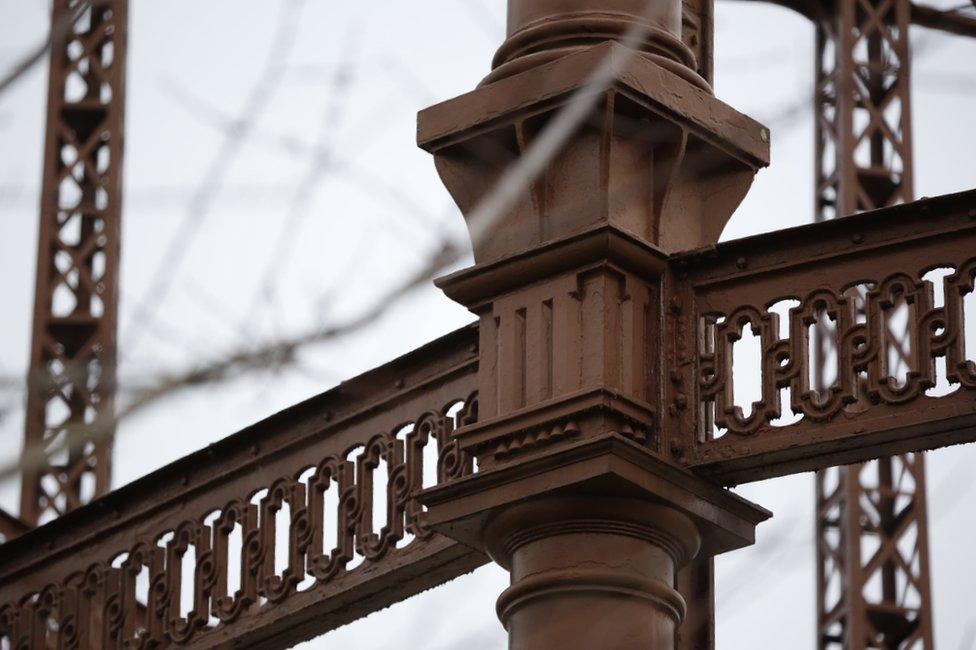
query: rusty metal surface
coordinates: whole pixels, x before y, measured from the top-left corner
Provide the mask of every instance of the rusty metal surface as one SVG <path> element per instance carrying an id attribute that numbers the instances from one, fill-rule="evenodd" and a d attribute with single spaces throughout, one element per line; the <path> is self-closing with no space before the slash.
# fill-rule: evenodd
<path id="1" fill-rule="evenodd" d="M 484 556 L 425 529 L 412 494 L 426 484 L 470 472 L 470 463 L 449 440 L 452 429 L 476 417 L 477 330 L 469 326 L 229 437 L 0 547 L 0 636 L 16 647 L 43 647 L 55 643 L 85 647 L 157 647 L 161 645 L 287 647 L 460 575 L 486 562 Z M 439 453 L 423 452 L 434 439 Z"/>
<path id="2" fill-rule="evenodd" d="M 910 7 L 907 0 L 872 2 L 838 2 L 830 17 L 816 22 L 817 60 L 815 87 L 815 140 L 816 200 L 815 219 L 819 221 L 888 206 L 912 200 L 912 163 L 909 38 Z"/>
<path id="3" fill-rule="evenodd" d="M 111 466 L 111 432 L 93 434 L 92 426 L 112 419 L 116 357 L 117 302 L 121 195 L 122 147 L 127 0 L 92 1 L 68 30 L 59 29 L 82 4 L 77 0 L 56 0 L 53 4 L 46 131 L 41 199 L 38 255 L 25 432 L 25 451 L 48 449 L 40 468 L 26 456 L 21 495 L 21 519 L 34 526 L 74 509 L 109 489 Z"/>
<path id="4" fill-rule="evenodd" d="M 933 648 L 933 636 L 924 458 L 921 454 L 907 454 L 818 472 L 816 476 L 818 643 L 820 650 L 858 650 L 872 647 Z M 913 197 L 909 23 L 916 18 L 916 7 L 906 0 L 890 2 L 838 3 L 817 20 L 817 72 L 815 93 L 817 194 L 815 220 L 824 221 L 880 206 L 910 201 Z M 908 370 L 907 383 L 918 367 L 928 365 L 928 373 L 920 373 L 923 383 L 936 369 L 925 357 L 931 350 L 918 330 L 927 324 L 917 319 L 925 306 L 892 295 L 889 307 L 892 318 L 887 323 L 860 294 L 855 296 L 854 319 L 875 320 L 875 335 L 887 338 L 894 355 L 878 349 L 890 376 Z M 830 383 L 830 356 L 838 359 L 838 340 L 827 331 L 828 323 L 821 318 L 814 329 L 814 375 L 821 395 Z M 957 290 L 950 277 L 945 287 L 946 310 L 962 320 L 962 306 L 950 305 Z M 949 377 L 966 354 L 945 354 Z M 907 325 L 894 315 L 898 309 L 911 309 Z M 965 336 L 963 324 L 958 325 L 957 336 Z"/>
<path id="5" fill-rule="evenodd" d="M 714 0 L 682 0 L 682 40 L 694 55 L 698 74 L 711 85 L 713 83 L 714 55 Z"/>
<path id="6" fill-rule="evenodd" d="M 884 454 L 917 451 L 976 439 L 974 397 L 976 366 L 964 346 L 963 299 L 972 292 L 976 262 L 976 192 L 967 192 L 754 237 L 675 257 L 671 262 L 677 279 L 673 300 L 682 308 L 673 321 L 698 334 L 693 363 L 700 406 L 689 410 L 699 432 L 688 464 L 698 472 L 732 484 L 870 459 Z M 838 323 L 838 379 L 826 396 L 815 395 L 810 383 L 809 329 L 824 310 Z M 761 338 L 761 399 L 750 406 L 734 403 L 733 346 L 747 326 Z M 893 301 L 904 300 L 911 306 L 912 370 L 903 384 L 889 377 L 887 351 L 892 339 L 884 329 Z M 925 395 L 937 383 L 937 360 L 944 357 L 947 371 L 943 378 L 958 388 L 942 398 Z M 923 275 L 936 268 L 951 269 L 940 292 L 945 304 L 936 307 L 936 289 Z M 866 323 L 855 320 L 856 300 L 849 289 L 867 284 Z M 786 405 L 803 418 L 777 427 L 787 389 L 791 398 Z M 789 299 L 798 302 L 789 312 L 788 328 L 770 307 Z"/>
<path id="7" fill-rule="evenodd" d="M 62 619 L 57 629 L 76 634 L 68 619 L 82 603 L 100 606 L 109 645 L 144 628 L 148 637 L 205 646 L 246 642 L 275 648 L 307 638 L 484 563 L 485 557 L 436 537 L 395 550 L 398 535 L 418 531 L 417 510 L 405 496 L 423 472 L 414 436 L 401 425 L 429 421 L 441 442 L 465 415 L 444 416 L 447 406 L 471 401 L 478 359 L 478 329 L 471 326 L 233 436 L 5 545 L 0 552 L 0 598 L 9 605 L 3 611 L 4 633 L 35 643 L 47 618 Z M 885 381 L 872 385 L 884 399 L 852 414 L 840 391 L 838 412 L 813 411 L 813 417 L 779 430 L 768 425 L 769 408 L 757 408 L 764 422 L 755 427 L 737 425 L 719 439 L 698 439 L 683 463 L 727 483 L 830 465 L 853 455 L 863 459 L 878 452 L 858 441 L 891 421 L 918 420 L 912 436 L 898 440 L 916 450 L 948 440 L 932 432 L 943 416 L 972 417 L 975 368 L 961 356 L 959 300 L 971 287 L 976 236 L 976 191 L 868 213 L 844 220 L 772 233 L 675 256 L 670 260 L 672 297 L 694 308 L 684 341 L 674 348 L 680 366 L 680 349 L 695 350 L 702 316 L 719 312 L 747 314 L 766 337 L 766 350 L 790 350 L 789 339 L 773 339 L 770 314 L 762 311 L 771 301 L 792 294 L 805 301 L 810 292 L 904 270 L 903 289 L 921 306 L 932 304 L 929 286 L 908 283 L 923 268 L 951 265 L 958 269 L 943 307 L 917 310 L 918 336 L 937 326 L 944 330 L 928 348 L 931 355 L 948 355 L 961 389 L 943 398 L 926 398 L 923 388 L 931 381 L 925 362 L 897 398 Z M 321 539 L 321 521 L 309 517 L 308 482 L 296 478 L 313 465 L 346 479 L 346 544 L 335 557 L 347 557 L 353 549 L 372 558 L 359 569 L 331 574 L 330 562 L 309 550 Z M 392 512 L 389 528 L 375 536 L 364 513 L 369 512 L 369 470 L 379 457 L 389 458 Z M 221 593 L 227 579 L 226 538 L 240 518 L 250 550 L 240 593 Z M 201 553 L 192 579 L 196 613 L 180 618 L 165 613 L 180 602 L 180 556 L 190 543 Z M 276 573 L 271 562 L 275 540 L 274 513 L 284 499 L 291 506 L 289 569 Z M 143 565 L 153 569 L 143 592 L 159 613 L 155 627 L 142 624 L 136 584 Z M 693 361 L 694 377 L 723 358 L 702 349 Z M 307 592 L 295 590 L 308 571 L 316 575 L 317 583 Z M 953 433 L 951 442 L 973 438 L 972 430 Z M 441 477 L 461 471 L 444 459 Z M 872 343 L 857 358 L 870 367 Z M 706 401 L 719 394 L 713 385 L 702 386 Z M 209 612 L 227 621 L 209 630 Z M 273 488 L 252 504 L 250 497 L 263 488 Z M 348 457 L 348 449 L 367 444 L 364 452 Z M 180 533 L 159 546 L 159 541 L 169 530 Z M 843 338 L 854 346 L 857 334 Z M 855 332 L 872 331 L 862 323 Z"/>
<path id="8" fill-rule="evenodd" d="M 920 453 L 883 458 L 871 463 L 832 468 L 818 473 L 817 489 L 818 611 L 818 647 L 832 650 L 872 648 L 933 648 L 933 633 L 928 555 L 927 510 L 925 491 L 924 455 Z"/>
<path id="9" fill-rule="evenodd" d="M 30 530 L 30 526 L 15 516 L 0 508 L 0 542 L 13 538 Z"/>
<path id="10" fill-rule="evenodd" d="M 911 3 L 911 20 L 913 24 L 962 36 L 976 37 L 976 18 L 963 14 L 960 10 L 949 11 L 930 6 Z"/>
<path id="11" fill-rule="evenodd" d="M 902 542 L 924 525 L 924 502 L 902 503 L 904 486 L 925 490 L 918 450 L 976 439 L 976 366 L 964 344 L 964 304 L 976 278 L 976 191 L 890 208 L 838 221 L 711 246 L 768 155 L 768 131 L 712 97 L 709 86 L 710 28 L 708 1 L 695 5 L 698 19 L 679 22 L 676 2 L 645 21 L 640 0 L 511 1 L 508 35 L 485 86 L 421 113 L 419 136 L 466 217 L 502 171 L 526 154 L 548 121 L 606 60 L 614 64 L 615 78 L 593 105 L 588 119 L 474 249 L 476 266 L 443 280 L 444 291 L 476 312 L 482 320 L 213 445 L 0 547 L 0 640 L 15 647 L 282 647 L 307 639 L 454 577 L 488 561 L 476 548 L 489 548 L 501 564 L 519 564 L 498 609 L 514 640 L 536 638 L 534 647 L 606 647 L 609 637 L 594 634 L 590 612 L 607 606 L 614 634 L 656 635 L 661 647 L 709 648 L 714 634 L 712 567 L 705 561 L 677 574 L 701 547 L 704 557 L 753 542 L 755 525 L 770 515 L 719 486 L 901 452 L 912 463 L 880 465 L 882 482 L 861 491 L 871 504 L 832 513 L 848 492 L 823 492 L 821 530 L 842 540 L 832 551 L 844 580 L 879 580 L 884 602 L 865 614 L 895 630 L 907 617 L 889 607 L 890 583 L 906 579 L 895 565 L 925 555 L 924 531 L 906 558 L 844 554 L 855 538 L 839 521 L 855 513 L 859 532 Z M 855 177 L 863 192 L 826 170 L 821 201 L 854 200 L 854 210 L 904 201 L 909 169 L 881 180 L 871 164 Z M 852 65 L 871 100 L 865 130 L 850 144 L 884 156 L 909 150 L 904 131 L 895 140 L 875 114 L 888 99 L 871 66 Z M 811 385 L 809 332 L 826 317 L 837 322 L 837 381 L 822 391 Z M 736 403 L 736 343 L 747 326 L 760 336 L 761 399 L 751 405 Z M 910 374 L 898 381 L 888 360 L 891 312 L 900 302 L 909 306 Z M 594 608 L 569 616 L 552 593 L 583 586 Z M 620 552 L 648 574 L 635 582 L 627 560 L 609 572 L 593 559 Z M 615 41 L 641 21 L 651 28 L 632 51 Z M 798 421 L 778 423 L 787 390 Z M 896 643 L 923 629 L 901 627 L 881 640 Z M 771 306 L 786 300 L 797 303 L 780 324 Z M 940 381 L 958 386 L 943 398 L 925 394 Z M 619 586 L 646 595 L 620 608 Z M 911 575 L 917 593 L 927 599 L 927 583 Z M 939 288 L 927 273 L 949 269 Z"/>
<path id="12" fill-rule="evenodd" d="M 715 633 L 714 562 L 713 558 L 703 558 L 693 562 L 678 573 L 676 588 L 682 596 L 687 606 L 686 616 L 677 632 L 675 643 L 675 650 L 711 650 L 715 645 Z"/>

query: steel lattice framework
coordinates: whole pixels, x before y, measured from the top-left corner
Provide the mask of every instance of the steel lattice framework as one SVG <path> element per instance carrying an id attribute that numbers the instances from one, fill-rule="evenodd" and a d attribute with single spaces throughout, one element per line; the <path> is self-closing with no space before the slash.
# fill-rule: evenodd
<path id="1" fill-rule="evenodd" d="M 41 523 L 78 507 L 109 489 L 111 454 L 113 399 L 116 356 L 117 298 L 120 232 L 121 170 L 127 0 L 58 0 L 53 4 L 47 115 L 32 342 L 26 418 L 21 516 L 29 524 Z"/>
<path id="2" fill-rule="evenodd" d="M 906 0 L 848 0 L 837 4 L 833 15 L 816 23 L 817 62 L 815 83 L 816 133 L 816 220 L 821 221 L 912 200 L 911 156 L 910 69 L 908 33 L 910 6 Z"/>
<path id="3" fill-rule="evenodd" d="M 932 648 L 933 636 L 928 559 L 924 455 L 909 454 L 816 473 L 818 647 L 822 649 L 903 648 Z M 912 200 L 912 162 L 909 28 L 911 7 L 907 0 L 851 0 L 836 4 L 830 17 L 816 22 L 817 69 L 815 90 L 816 158 L 816 221 L 822 221 Z M 817 330 L 821 388 L 829 384 L 828 356 L 836 349 L 836 341 L 823 326 Z M 910 335 L 903 333 L 890 341 L 898 352 L 891 360 L 905 370 L 918 366 L 911 358 Z"/>

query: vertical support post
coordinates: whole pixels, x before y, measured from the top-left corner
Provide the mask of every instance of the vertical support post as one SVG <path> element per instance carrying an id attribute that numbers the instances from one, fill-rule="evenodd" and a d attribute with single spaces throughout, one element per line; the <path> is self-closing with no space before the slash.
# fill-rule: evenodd
<path id="1" fill-rule="evenodd" d="M 933 639 L 928 562 L 924 459 L 919 453 L 818 472 L 817 476 L 818 648 L 856 650 L 867 648 L 933 648 Z M 909 41 L 910 3 L 905 0 L 837 3 L 834 13 L 817 23 L 816 104 L 816 222 L 912 200 L 912 162 Z M 832 343 L 818 330 L 817 357 L 821 389 L 825 384 L 825 347 Z M 911 353 L 901 361 L 910 366 Z"/>
<path id="2" fill-rule="evenodd" d="M 433 154 L 437 170 L 468 222 L 476 265 L 439 280 L 437 285 L 480 317 L 479 420 L 452 433 L 460 450 L 476 459 L 478 471 L 469 478 L 422 492 L 429 527 L 488 554 L 511 573 L 511 585 L 498 599 L 497 610 L 513 648 L 673 648 L 702 650 L 711 646 L 711 556 L 752 543 L 755 528 L 769 513 L 682 469 L 669 445 L 682 402 L 664 376 L 681 362 L 678 346 L 666 343 L 664 293 L 667 253 L 714 243 L 768 155 L 768 131 L 715 99 L 694 52 L 710 45 L 710 2 L 699 2 L 684 21 L 680 0 L 509 0 L 508 37 L 495 55 L 493 69 L 477 90 L 420 112 L 418 143 Z M 499 179 L 509 195 L 489 218 L 480 206 L 489 205 Z M 531 162 L 548 149 L 543 170 Z M 679 575 L 697 556 L 701 562 Z"/>
<path id="3" fill-rule="evenodd" d="M 68 512 L 108 490 L 110 481 L 116 353 L 118 282 L 127 0 L 57 0 L 53 3 L 47 114 L 32 339 L 28 385 L 20 517 L 30 524 L 39 524 Z"/>
<path id="4" fill-rule="evenodd" d="M 677 573 L 676 588 L 686 602 L 687 608 L 686 616 L 676 634 L 675 646 L 677 650 L 713 650 L 715 642 L 714 558 L 699 558 Z M 697 72 L 709 85 L 713 85 L 714 33 L 714 0 L 682 0 L 682 40 L 694 54 Z"/>

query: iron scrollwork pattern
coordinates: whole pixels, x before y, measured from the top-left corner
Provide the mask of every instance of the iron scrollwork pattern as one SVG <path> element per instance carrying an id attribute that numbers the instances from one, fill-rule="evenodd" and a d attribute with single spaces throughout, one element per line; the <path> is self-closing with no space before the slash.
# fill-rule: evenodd
<path id="1" fill-rule="evenodd" d="M 841 288 L 821 287 L 795 299 L 799 304 L 789 310 L 788 336 L 780 338 L 780 316 L 766 306 L 741 305 L 727 314 L 707 313 L 700 318 L 698 380 L 703 413 L 699 432 L 704 444 L 728 434 L 740 437 L 755 436 L 783 416 L 780 393 L 789 388 L 791 410 L 796 418 L 828 423 L 843 414 L 853 417 L 878 405 L 898 406 L 923 397 L 938 383 L 937 359 L 945 358 L 945 381 L 963 389 L 976 390 L 976 350 L 966 350 L 965 299 L 973 292 L 976 258 L 970 258 L 945 275 L 942 284 L 942 300 L 938 302 L 933 283 L 924 277 L 927 269 L 917 275 L 895 272 L 878 282 L 861 282 Z M 733 349 L 747 326 L 760 341 L 760 398 L 752 403 L 747 415 L 734 398 Z M 810 327 L 823 317 L 831 320 L 836 332 L 835 358 L 836 378 L 830 386 L 812 387 L 810 379 Z M 889 349 L 898 344 L 889 324 L 899 306 L 907 312 L 908 349 L 900 351 L 905 376 L 896 378 Z M 779 427 L 782 432 L 789 432 L 790 425 Z"/>
<path id="2" fill-rule="evenodd" d="M 471 458 L 461 451 L 452 437 L 453 430 L 477 418 L 477 394 L 471 394 L 376 435 L 342 453 L 321 458 L 314 466 L 294 467 L 294 471 L 206 513 L 195 513 L 196 519 L 173 522 L 171 529 L 153 531 L 126 552 L 98 561 L 56 583 L 0 607 L 0 642 L 4 648 L 153 648 L 188 644 L 224 625 L 281 602 L 298 591 L 312 590 L 433 536 L 424 523 L 423 508 L 414 498 L 420 489 L 474 472 Z M 385 511 L 379 515 L 384 524 L 374 530 L 374 486 L 385 483 Z M 328 512 L 326 495 L 333 490 L 335 511 Z M 424 452 L 432 444 L 437 454 Z"/>

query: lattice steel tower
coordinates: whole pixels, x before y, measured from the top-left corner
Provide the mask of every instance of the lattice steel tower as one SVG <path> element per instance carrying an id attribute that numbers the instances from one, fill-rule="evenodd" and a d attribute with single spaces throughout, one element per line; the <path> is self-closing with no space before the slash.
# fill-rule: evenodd
<path id="1" fill-rule="evenodd" d="M 116 359 L 118 282 L 127 0 L 54 0 L 52 11 L 49 79 L 36 282 L 24 446 L 21 518 L 32 526 L 72 510 L 108 490 L 110 483 L 113 405 Z"/>
<path id="2" fill-rule="evenodd" d="M 818 647 L 822 649 L 933 648 L 933 639 L 928 560 L 924 457 L 918 453 L 817 472 Z M 912 9 L 908 0 L 846 0 L 836 3 L 827 16 L 815 21 L 817 50 L 815 100 L 816 148 L 816 221 L 821 221 L 912 200 L 912 165 L 909 27 Z M 879 354 L 897 353 L 889 361 L 905 370 L 916 367 L 912 350 L 903 347 L 908 338 L 889 322 L 886 347 Z M 817 348 L 822 386 L 830 385 L 828 353 L 837 339 L 820 329 Z M 849 292 L 853 310 L 863 312 L 863 294 L 870 286 Z M 912 309 L 908 304 L 890 306 L 891 311 Z M 872 399 L 863 389 L 861 399 Z"/>

